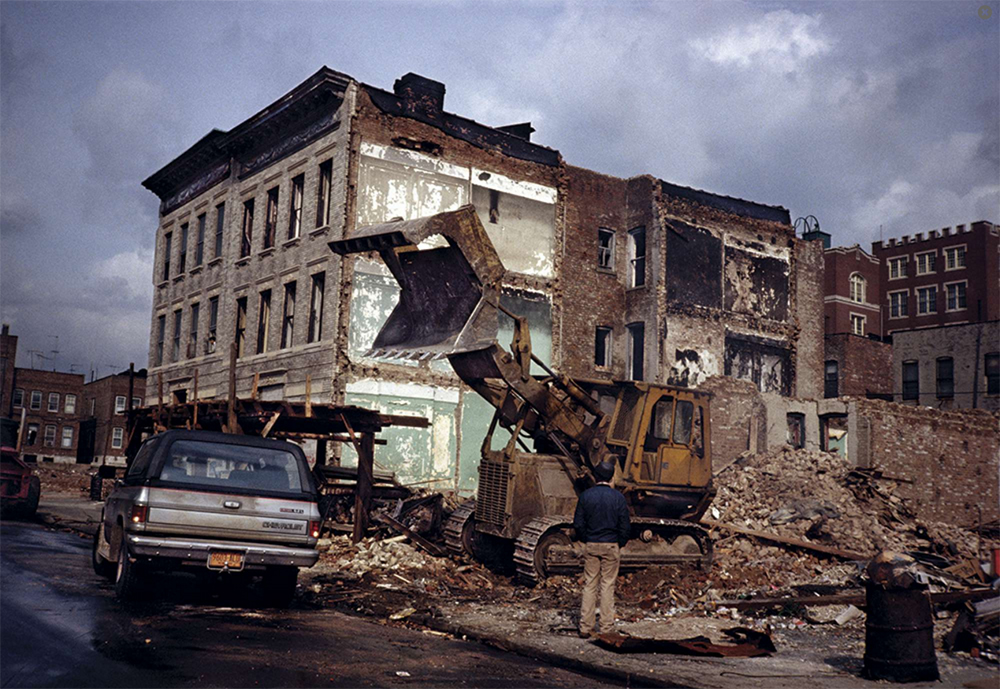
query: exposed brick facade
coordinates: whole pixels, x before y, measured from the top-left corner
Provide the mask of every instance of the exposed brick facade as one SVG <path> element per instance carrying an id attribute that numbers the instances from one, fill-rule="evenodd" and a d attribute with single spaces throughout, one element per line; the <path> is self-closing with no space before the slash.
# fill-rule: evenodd
<path id="1" fill-rule="evenodd" d="M 887 475 L 905 480 L 898 484 L 897 490 L 920 517 L 966 526 L 978 524 L 980 509 L 984 521 L 996 520 L 1000 514 L 997 480 L 1000 454 L 1000 436 L 997 432 L 1000 415 L 980 410 L 944 411 L 921 407 L 912 407 L 876 400 L 858 400 L 853 404 L 861 432 L 857 462 L 882 471 Z"/>
<path id="2" fill-rule="evenodd" d="M 13 398 L 17 344 L 18 340 L 17 336 L 11 335 L 7 324 L 3 324 L 0 334 L 0 417 L 11 417 L 13 412 Z"/>
<path id="3" fill-rule="evenodd" d="M 84 375 L 32 369 L 16 368 L 15 373 L 15 392 L 23 389 L 23 407 L 25 411 L 25 436 L 22 442 L 22 452 L 28 461 L 43 461 L 76 462 L 82 414 Z M 20 418 L 22 406 L 13 406 L 13 417 Z"/>
<path id="4" fill-rule="evenodd" d="M 845 396 L 859 396 L 892 394 L 894 388 L 892 368 L 893 351 L 892 344 L 848 333 L 841 334 L 828 334 L 825 338 L 826 361 L 824 368 L 828 376 L 835 376 L 836 383 L 832 378 L 824 383 L 825 397 Z M 836 363 L 835 371 L 830 367 Z"/>

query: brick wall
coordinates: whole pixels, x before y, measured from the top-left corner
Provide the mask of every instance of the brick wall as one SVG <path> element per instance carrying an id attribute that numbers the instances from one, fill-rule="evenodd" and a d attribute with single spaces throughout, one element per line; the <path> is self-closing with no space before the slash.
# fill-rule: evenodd
<path id="1" fill-rule="evenodd" d="M 979 410 L 946 411 L 908 406 L 876 400 L 857 400 L 851 407 L 856 410 L 859 424 L 867 430 L 868 447 L 858 447 L 859 463 L 883 471 L 886 475 L 907 480 L 898 484 L 898 494 L 905 498 L 920 517 L 966 526 L 978 523 L 980 508 L 985 522 L 999 517 L 997 480 L 1000 452 L 1000 436 L 997 432 L 1000 414 Z"/>
<path id="2" fill-rule="evenodd" d="M 823 363 L 824 349 L 822 340 L 824 304 L 824 258 L 822 242 L 796 240 L 793 248 L 794 264 L 795 315 L 798 325 L 795 353 L 795 384 L 792 392 L 793 396 L 801 398 L 816 398 L 822 396 L 823 384 Z"/>
<path id="3" fill-rule="evenodd" d="M 75 462 L 80 432 L 80 423 L 83 412 L 83 375 L 31 369 L 16 368 L 15 373 L 15 388 L 24 390 L 23 404 L 26 412 L 25 437 L 22 444 L 23 455 L 36 457 L 38 461 Z M 34 390 L 41 394 L 39 409 L 31 409 L 31 397 Z M 28 434 L 32 425 L 37 425 L 37 434 L 32 443 Z M 67 409 L 67 394 L 76 396 L 73 408 Z M 50 440 L 46 441 L 46 428 L 54 428 L 54 437 L 50 435 Z M 64 433 L 71 433 L 67 446 L 63 445 Z M 16 417 L 20 416 L 22 408 L 16 407 L 13 412 Z M 54 410 L 50 411 L 50 395 L 55 405 Z"/>
<path id="4" fill-rule="evenodd" d="M 825 361 L 837 361 L 839 381 L 837 396 L 864 396 L 870 393 L 892 394 L 893 388 L 892 362 L 893 356 L 892 345 L 860 336 L 845 333 L 825 336 Z"/>
<path id="5" fill-rule="evenodd" d="M 699 390 L 710 392 L 711 447 L 713 472 L 717 472 L 734 461 L 742 453 L 748 450 L 765 450 L 767 441 L 767 410 L 761 394 L 751 382 L 723 376 L 716 376 L 707 380 L 699 386 Z"/>
<path id="6" fill-rule="evenodd" d="M 881 321 L 879 303 L 881 297 L 880 284 L 880 261 L 855 245 L 851 247 L 835 247 L 824 252 L 825 292 L 824 332 L 828 334 L 851 333 L 851 317 L 851 313 L 865 317 L 865 334 L 881 335 Z M 852 301 L 850 292 L 851 278 L 854 274 L 860 275 L 865 281 L 866 288 L 863 302 Z"/>

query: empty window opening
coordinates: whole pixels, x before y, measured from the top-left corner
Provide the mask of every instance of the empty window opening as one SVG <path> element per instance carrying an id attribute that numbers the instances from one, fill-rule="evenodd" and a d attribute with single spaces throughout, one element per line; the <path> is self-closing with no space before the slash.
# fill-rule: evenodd
<path id="1" fill-rule="evenodd" d="M 611 342 L 612 328 L 603 326 L 597 326 L 595 338 L 595 350 L 594 361 L 596 367 L 603 368 L 611 368 Z"/>
<path id="2" fill-rule="evenodd" d="M 628 238 L 628 254 L 630 270 L 629 273 L 629 287 L 639 287 L 645 285 L 646 244 L 645 227 L 640 227 L 629 231 Z"/>
<path id="3" fill-rule="evenodd" d="M 598 231 L 598 267 L 607 270 L 614 270 L 615 233 L 611 230 L 600 228 Z"/>
<path id="4" fill-rule="evenodd" d="M 629 379 L 636 380 L 643 380 L 644 368 L 644 323 L 640 322 L 627 325 L 629 343 L 627 369 Z"/>
<path id="5" fill-rule="evenodd" d="M 909 361 L 902 364 L 902 398 L 905 400 L 917 400 L 919 397 L 919 366 L 917 361 Z"/>
<path id="6" fill-rule="evenodd" d="M 252 239 L 254 215 L 254 199 L 249 199 L 244 202 L 244 209 L 242 227 L 240 257 L 242 258 L 250 255 L 252 248 Z"/>
<path id="7" fill-rule="evenodd" d="M 954 397 L 954 362 L 952 357 L 942 357 L 937 359 L 936 364 L 936 385 L 937 397 L 940 399 L 949 399 Z"/>
<path id="8" fill-rule="evenodd" d="M 259 303 L 257 341 L 256 353 L 260 354 L 268 352 L 268 337 L 270 317 L 271 295 L 271 290 L 265 290 L 260 293 Z"/>

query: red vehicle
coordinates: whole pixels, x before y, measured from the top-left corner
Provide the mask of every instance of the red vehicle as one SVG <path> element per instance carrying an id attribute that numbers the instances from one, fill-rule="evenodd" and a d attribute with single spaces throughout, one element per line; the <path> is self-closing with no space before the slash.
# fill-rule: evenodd
<path id="1" fill-rule="evenodd" d="M 0 419 L 0 509 L 5 514 L 13 514 L 31 518 L 36 512 L 40 495 L 40 481 L 31 466 L 23 461 L 18 450 L 18 423 L 9 419 Z"/>

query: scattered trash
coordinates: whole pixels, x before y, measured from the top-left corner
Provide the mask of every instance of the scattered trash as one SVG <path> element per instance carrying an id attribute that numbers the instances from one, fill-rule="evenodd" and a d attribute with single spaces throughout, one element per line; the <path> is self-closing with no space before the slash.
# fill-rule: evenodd
<path id="1" fill-rule="evenodd" d="M 417 611 L 413 608 L 406 608 L 389 616 L 389 619 L 395 621 L 402 620 L 414 614 Z"/>

